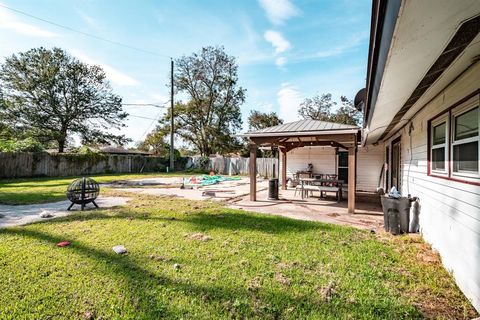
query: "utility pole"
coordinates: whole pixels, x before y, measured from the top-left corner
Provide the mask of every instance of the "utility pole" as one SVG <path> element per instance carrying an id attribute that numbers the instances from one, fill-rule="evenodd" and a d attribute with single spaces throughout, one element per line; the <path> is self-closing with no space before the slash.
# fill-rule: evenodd
<path id="1" fill-rule="evenodd" d="M 171 120 L 170 127 L 171 125 L 170 134 L 170 170 L 173 171 L 175 170 L 174 163 L 174 62 L 172 58 L 171 61 L 171 95 L 170 99 L 171 105 L 170 112 Z"/>

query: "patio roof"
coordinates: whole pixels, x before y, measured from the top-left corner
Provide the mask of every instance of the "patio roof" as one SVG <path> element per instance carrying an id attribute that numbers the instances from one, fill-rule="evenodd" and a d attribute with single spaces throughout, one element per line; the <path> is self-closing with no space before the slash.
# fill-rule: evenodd
<path id="1" fill-rule="evenodd" d="M 356 126 L 316 120 L 307 119 L 283 124 L 245 133 L 237 136 L 249 138 L 254 144 L 261 146 L 276 146 L 289 150 L 300 147 L 307 146 L 327 146 L 347 148 L 355 145 L 358 143 L 360 128 Z"/>
<path id="2" fill-rule="evenodd" d="M 250 131 L 240 136 L 264 136 L 268 135 L 303 134 L 309 134 L 327 132 L 331 131 L 336 132 L 339 130 L 344 131 L 352 131 L 352 133 L 356 133 L 360 128 L 356 126 L 352 125 L 347 125 L 338 123 L 315 120 L 308 119 L 278 125 L 276 126 L 270 127 L 255 131 Z"/>

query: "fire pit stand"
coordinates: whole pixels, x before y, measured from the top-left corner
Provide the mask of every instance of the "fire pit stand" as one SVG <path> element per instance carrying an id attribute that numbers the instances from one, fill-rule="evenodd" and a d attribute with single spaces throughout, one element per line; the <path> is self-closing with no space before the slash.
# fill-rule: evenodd
<path id="1" fill-rule="evenodd" d="M 83 211 L 86 204 L 93 203 L 98 209 L 98 205 L 95 203 L 95 199 L 98 197 L 100 190 L 99 184 L 91 178 L 82 177 L 73 181 L 68 187 L 66 194 L 68 199 L 72 202 L 67 210 L 70 210 L 75 203 L 81 205 L 81 210 Z"/>

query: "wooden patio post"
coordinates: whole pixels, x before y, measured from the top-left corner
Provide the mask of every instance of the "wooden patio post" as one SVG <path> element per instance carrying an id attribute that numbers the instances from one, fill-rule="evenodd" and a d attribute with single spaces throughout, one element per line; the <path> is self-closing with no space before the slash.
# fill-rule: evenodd
<path id="1" fill-rule="evenodd" d="M 256 176 L 257 172 L 256 167 L 257 167 L 256 160 L 257 147 L 255 144 L 251 144 L 250 147 L 249 169 L 250 179 L 250 201 L 256 201 Z"/>
<path id="2" fill-rule="evenodd" d="M 355 213 L 355 200 L 356 174 L 355 170 L 356 154 L 356 147 L 349 147 L 348 150 L 348 213 L 352 213 L 351 214 Z"/>
<path id="3" fill-rule="evenodd" d="M 281 150 L 282 159 L 281 157 L 282 165 L 282 170 L 281 168 L 282 178 L 281 182 L 282 186 L 282 190 L 286 190 L 287 188 L 287 179 L 286 175 L 287 171 L 287 151 L 286 149 L 282 149 L 284 150 Z"/>

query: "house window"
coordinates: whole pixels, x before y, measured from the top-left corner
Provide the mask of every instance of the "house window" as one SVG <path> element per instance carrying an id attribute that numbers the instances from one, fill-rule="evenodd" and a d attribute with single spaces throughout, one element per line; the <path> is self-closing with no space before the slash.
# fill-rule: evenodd
<path id="1" fill-rule="evenodd" d="M 478 106 L 474 108 L 463 112 L 457 115 L 454 115 L 453 136 L 453 140 L 452 144 L 453 148 L 453 161 L 452 165 L 454 174 L 467 174 L 479 175 L 479 108 Z"/>
<path id="2" fill-rule="evenodd" d="M 476 94 L 471 98 L 450 108 L 440 116 L 430 121 L 429 142 L 429 174 L 463 182 L 478 184 L 480 183 L 480 134 L 479 130 L 480 118 L 479 96 Z"/>
<path id="3" fill-rule="evenodd" d="M 439 123 L 433 124 L 431 130 L 432 130 L 431 135 L 432 139 L 431 146 L 431 167 L 433 171 L 446 172 L 446 163 L 447 155 L 446 157 L 447 145 L 447 133 L 446 135 L 447 124 L 446 120 L 443 120 Z"/>
<path id="4" fill-rule="evenodd" d="M 343 151 L 339 151 L 338 154 L 338 164 L 337 168 L 338 178 L 339 180 L 343 180 L 345 184 L 346 183 L 348 182 L 348 152 Z"/>

